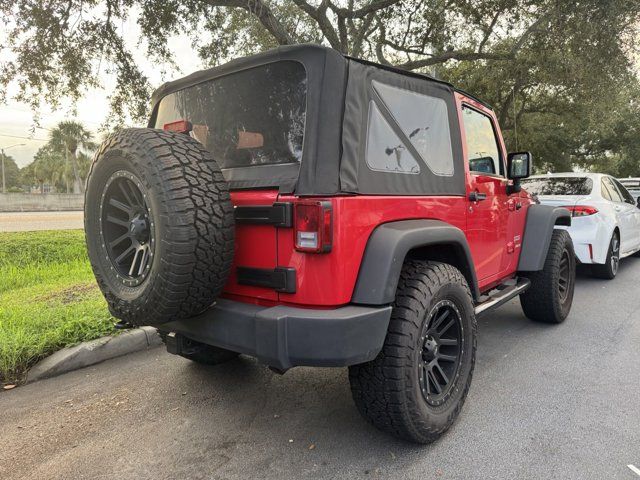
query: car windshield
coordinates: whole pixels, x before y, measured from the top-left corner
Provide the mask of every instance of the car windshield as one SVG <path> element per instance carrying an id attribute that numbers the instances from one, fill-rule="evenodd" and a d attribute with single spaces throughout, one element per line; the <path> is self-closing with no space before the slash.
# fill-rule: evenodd
<path id="1" fill-rule="evenodd" d="M 522 180 L 522 185 L 529 193 L 537 195 L 589 195 L 593 187 L 593 183 L 591 179 L 586 177 L 545 177 L 543 178 L 531 178 Z"/>
<path id="2" fill-rule="evenodd" d="M 160 101 L 154 127 L 160 128 L 169 123 L 187 119 L 192 125 L 191 135 L 207 147 L 222 168 L 231 168 L 301 162 L 306 109 L 307 78 L 303 65 L 293 61 L 281 61 L 245 70 L 192 86 L 168 95 Z"/>

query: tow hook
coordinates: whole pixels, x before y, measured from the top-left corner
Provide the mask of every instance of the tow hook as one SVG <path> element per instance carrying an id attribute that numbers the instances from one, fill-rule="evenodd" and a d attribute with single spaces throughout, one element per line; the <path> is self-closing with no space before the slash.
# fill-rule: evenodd
<path id="1" fill-rule="evenodd" d="M 171 332 L 166 335 L 166 344 L 167 352 L 176 355 L 181 355 L 185 354 L 187 355 L 196 353 L 201 348 L 196 343 L 180 334 L 175 332 Z"/>

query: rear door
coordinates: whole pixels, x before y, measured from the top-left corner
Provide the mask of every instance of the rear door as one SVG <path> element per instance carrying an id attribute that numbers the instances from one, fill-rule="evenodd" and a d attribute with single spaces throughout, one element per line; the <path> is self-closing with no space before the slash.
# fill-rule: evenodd
<path id="1" fill-rule="evenodd" d="M 481 111 L 480 107 L 462 104 L 462 119 L 465 155 L 469 170 L 469 204 L 467 218 L 467 235 L 479 282 L 486 284 L 498 279 L 509 263 L 506 258 L 509 239 L 509 199 L 506 192 L 507 180 L 505 176 L 504 157 L 494 121 L 488 113 Z M 514 253 L 513 244 L 510 254 Z"/>
<path id="2" fill-rule="evenodd" d="M 634 198 L 620 182 L 613 178 L 609 178 L 613 182 L 622 198 L 623 202 L 620 207 L 627 218 L 629 226 L 628 235 L 628 248 L 623 251 L 637 250 L 640 246 L 640 211 L 637 207 Z"/>
<path id="3" fill-rule="evenodd" d="M 638 243 L 636 236 L 637 226 L 635 214 L 635 207 L 625 202 L 624 197 L 620 189 L 616 186 L 613 178 L 605 176 L 602 181 L 608 192 L 614 204 L 614 209 L 618 226 L 620 230 L 620 248 L 622 255 L 634 249 Z"/>

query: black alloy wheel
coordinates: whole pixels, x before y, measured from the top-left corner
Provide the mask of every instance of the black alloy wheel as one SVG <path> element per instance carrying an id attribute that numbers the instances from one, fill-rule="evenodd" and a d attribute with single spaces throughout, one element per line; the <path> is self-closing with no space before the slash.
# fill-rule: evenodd
<path id="1" fill-rule="evenodd" d="M 571 271 L 574 267 L 570 257 L 571 253 L 566 249 L 564 249 L 560 261 L 558 279 L 558 290 L 560 302 L 564 304 L 568 297 L 570 292 L 573 292 L 573 283 L 575 276 Z"/>
<path id="2" fill-rule="evenodd" d="M 138 286 L 144 281 L 150 270 L 153 260 L 155 245 L 155 240 L 153 230 L 154 223 L 152 213 L 146 201 L 147 194 L 140 180 L 130 172 L 120 170 L 113 173 L 105 185 L 100 202 L 101 234 L 103 245 L 117 278 L 124 284 L 128 286 Z"/>
<path id="3" fill-rule="evenodd" d="M 454 303 L 449 300 L 442 300 L 435 305 L 430 312 L 427 320 L 424 324 L 421 337 L 422 347 L 422 363 L 420 367 L 420 385 L 423 397 L 429 405 L 438 406 L 442 404 L 449 394 L 459 368 L 464 339 L 462 322 L 460 312 Z"/>

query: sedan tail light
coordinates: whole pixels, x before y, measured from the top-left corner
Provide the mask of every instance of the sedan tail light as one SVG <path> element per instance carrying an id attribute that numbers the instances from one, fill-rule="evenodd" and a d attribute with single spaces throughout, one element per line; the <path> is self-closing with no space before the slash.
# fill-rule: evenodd
<path id="1" fill-rule="evenodd" d="M 295 204 L 295 250 L 312 253 L 323 253 L 330 252 L 332 247 L 332 209 L 331 202 L 327 201 L 302 201 Z"/>
<path id="2" fill-rule="evenodd" d="M 572 217 L 578 217 L 589 216 L 599 212 L 595 207 L 582 205 L 576 205 L 574 206 L 563 206 L 567 209 L 571 212 Z"/>

